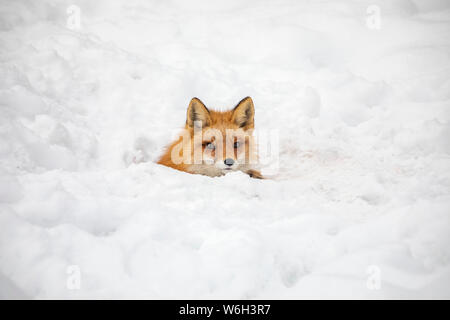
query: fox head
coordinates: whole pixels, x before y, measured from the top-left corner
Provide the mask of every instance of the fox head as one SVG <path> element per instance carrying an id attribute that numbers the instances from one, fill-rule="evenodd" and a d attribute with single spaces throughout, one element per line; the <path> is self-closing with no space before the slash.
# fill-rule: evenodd
<path id="1" fill-rule="evenodd" d="M 200 99 L 194 98 L 190 101 L 187 111 L 186 123 L 183 138 L 179 140 L 177 145 L 171 147 L 171 162 L 177 163 L 177 157 L 181 167 L 171 166 L 184 171 L 212 176 L 220 176 L 233 171 L 242 171 L 252 175 L 252 165 L 257 162 L 255 141 L 253 137 L 254 121 L 254 105 L 251 97 L 245 97 L 231 110 L 221 112 L 208 109 Z M 165 164 L 163 160 L 159 163 Z"/>

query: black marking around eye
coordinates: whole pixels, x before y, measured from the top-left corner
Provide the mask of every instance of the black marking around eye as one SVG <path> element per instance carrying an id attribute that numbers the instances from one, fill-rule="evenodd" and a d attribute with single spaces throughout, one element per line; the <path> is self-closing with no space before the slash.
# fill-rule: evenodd
<path id="1" fill-rule="evenodd" d="M 205 148 L 212 150 L 215 150 L 215 145 L 209 142 L 210 143 L 205 143 L 203 144 Z"/>

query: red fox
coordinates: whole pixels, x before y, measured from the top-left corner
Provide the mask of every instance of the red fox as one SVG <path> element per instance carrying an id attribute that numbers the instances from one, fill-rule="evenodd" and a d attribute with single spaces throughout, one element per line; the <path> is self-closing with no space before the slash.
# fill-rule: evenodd
<path id="1" fill-rule="evenodd" d="M 179 138 L 167 147 L 166 151 L 159 159 L 158 163 L 178 170 L 194 174 L 200 174 L 214 177 L 224 175 L 229 172 L 241 171 L 254 178 L 263 179 L 262 174 L 253 167 L 257 164 L 257 155 L 255 143 L 253 136 L 254 122 L 254 105 L 251 97 L 245 97 L 232 110 L 221 112 L 208 109 L 200 99 L 194 98 L 190 101 L 187 111 L 187 118 L 184 132 Z"/>

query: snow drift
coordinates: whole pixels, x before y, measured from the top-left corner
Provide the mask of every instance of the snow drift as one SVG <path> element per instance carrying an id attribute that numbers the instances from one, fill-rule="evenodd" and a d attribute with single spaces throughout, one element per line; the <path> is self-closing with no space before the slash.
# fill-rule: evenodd
<path id="1" fill-rule="evenodd" d="M 0 1 L 0 254 L 0 298 L 370 298 L 450 298 L 450 4 L 446 1 L 233 1 L 4 1 Z M 164 147 L 184 123 L 187 104 L 196 95 L 209 107 L 228 108 L 247 95 L 255 101 L 256 129 L 277 131 L 278 154 L 275 172 L 269 163 L 262 169 L 274 178 L 260 181 L 237 172 L 218 179 L 187 174 L 154 164 Z"/>

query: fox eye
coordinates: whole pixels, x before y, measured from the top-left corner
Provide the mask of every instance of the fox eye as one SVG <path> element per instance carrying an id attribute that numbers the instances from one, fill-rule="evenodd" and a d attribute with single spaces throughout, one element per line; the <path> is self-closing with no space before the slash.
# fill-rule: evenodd
<path id="1" fill-rule="evenodd" d="M 236 141 L 235 143 L 234 141 L 234 148 L 239 148 L 240 146 L 240 142 Z"/>
<path id="2" fill-rule="evenodd" d="M 216 149 L 215 148 L 214 144 L 210 143 L 207 143 L 205 147 L 208 149 L 212 150 Z"/>

